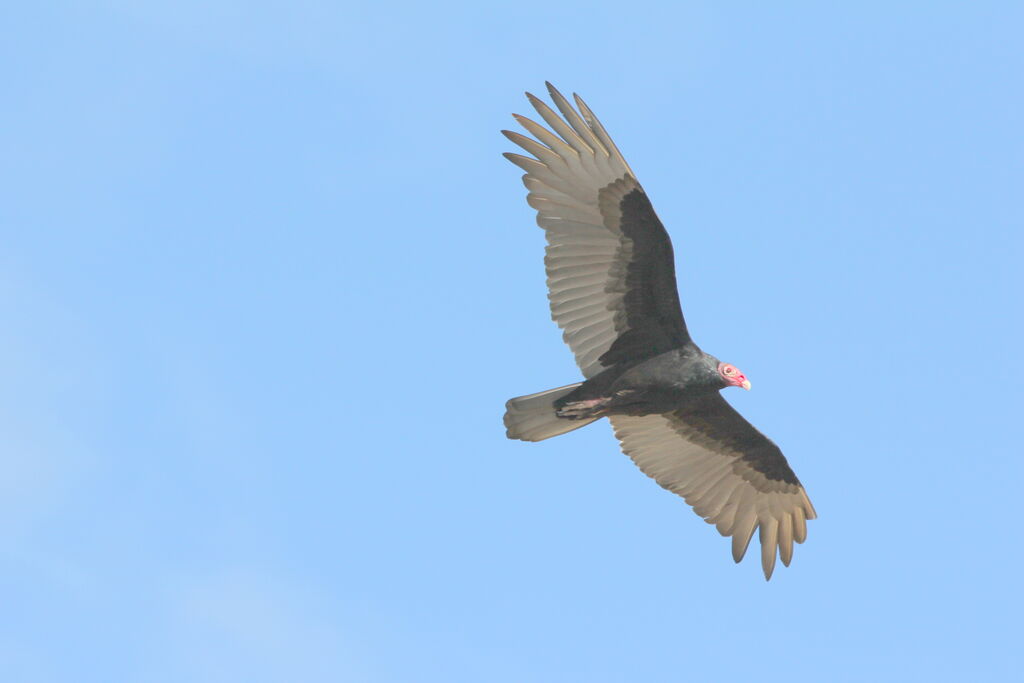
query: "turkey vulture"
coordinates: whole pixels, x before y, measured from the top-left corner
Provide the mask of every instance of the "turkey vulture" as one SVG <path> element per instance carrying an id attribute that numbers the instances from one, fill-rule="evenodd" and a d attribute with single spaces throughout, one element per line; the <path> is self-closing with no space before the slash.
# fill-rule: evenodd
<path id="1" fill-rule="evenodd" d="M 806 520 L 816 517 L 811 501 L 778 447 L 731 407 L 718 391 L 731 385 L 750 390 L 748 378 L 735 367 L 702 351 L 690 337 L 680 308 L 670 239 L 636 177 L 600 122 L 580 97 L 574 95 L 576 108 L 548 82 L 548 91 L 561 116 L 532 94 L 526 96 L 550 129 L 517 114 L 515 118 L 535 139 L 507 130 L 502 134 L 533 157 L 510 153 L 503 155 L 523 170 L 528 204 L 537 210 L 537 222 L 546 233 L 546 268 L 551 312 L 586 379 L 582 382 L 508 400 L 504 419 L 508 438 L 537 442 L 576 429 L 607 416 L 624 453 L 663 487 L 683 497 L 703 519 L 731 538 L 733 560 L 741 561 L 755 530 L 759 530 L 763 572 L 770 580 L 777 554 L 788 567 L 795 543 L 806 540 Z"/>

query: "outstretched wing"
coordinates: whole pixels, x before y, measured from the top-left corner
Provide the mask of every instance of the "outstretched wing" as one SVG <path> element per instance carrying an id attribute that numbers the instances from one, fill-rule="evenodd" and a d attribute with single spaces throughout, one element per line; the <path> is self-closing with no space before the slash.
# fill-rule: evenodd
<path id="1" fill-rule="evenodd" d="M 546 231 L 547 243 L 545 260 L 551 312 L 585 377 L 591 377 L 608 366 L 626 360 L 650 357 L 690 342 L 679 304 L 671 242 L 632 171 L 596 117 L 579 97 L 574 95 L 579 114 L 549 82 L 549 92 L 562 117 L 533 95 L 526 96 L 552 131 L 523 116 L 514 116 L 536 140 L 511 131 L 502 132 L 535 158 L 506 152 L 505 156 L 527 173 L 522 178 L 529 192 L 526 201 L 538 211 L 537 223 Z"/>
<path id="2" fill-rule="evenodd" d="M 762 565 L 766 578 L 770 578 L 778 554 L 787 567 L 792 557 L 793 542 L 802 543 L 806 537 L 806 520 L 815 518 L 816 513 L 805 491 L 778 447 L 748 422 L 717 393 L 670 413 L 637 417 L 613 415 L 610 420 L 624 452 L 647 474 L 663 487 L 682 496 L 705 521 L 715 525 L 723 536 L 732 536 L 732 553 L 736 563 L 742 559 L 755 529 L 760 531 Z"/>

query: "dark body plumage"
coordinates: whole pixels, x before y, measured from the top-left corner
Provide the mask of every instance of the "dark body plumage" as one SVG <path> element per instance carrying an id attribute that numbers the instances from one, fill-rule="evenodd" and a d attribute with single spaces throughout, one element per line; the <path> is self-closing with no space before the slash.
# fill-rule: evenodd
<path id="1" fill-rule="evenodd" d="M 556 412 L 574 403 L 601 398 L 607 399 L 600 407 L 600 415 L 641 415 L 669 412 L 694 399 L 715 393 L 726 386 L 717 371 L 718 362 L 690 343 L 652 357 L 629 361 L 624 360 L 582 383 L 578 388 L 553 403 Z"/>
<path id="2" fill-rule="evenodd" d="M 515 117 L 537 140 L 504 130 L 505 135 L 536 158 L 506 153 L 506 157 L 526 171 L 523 180 L 548 241 L 545 260 L 553 319 L 560 325 L 586 379 L 581 383 L 509 400 L 505 420 L 509 438 L 540 441 L 608 416 L 625 453 L 662 486 L 683 496 L 703 518 L 733 539 L 733 559 L 740 561 L 755 530 L 760 531 L 764 576 L 771 577 L 777 553 L 788 566 L 794 545 L 806 537 L 806 520 L 815 517 L 814 509 L 779 448 L 739 415 L 718 391 L 738 382 L 724 375 L 720 361 L 699 349 L 689 335 L 679 301 L 671 242 L 648 198 L 604 128 L 581 99 L 575 97 L 579 113 L 549 84 L 549 91 L 562 117 L 531 95 L 527 97 L 555 133 L 524 117 Z"/>

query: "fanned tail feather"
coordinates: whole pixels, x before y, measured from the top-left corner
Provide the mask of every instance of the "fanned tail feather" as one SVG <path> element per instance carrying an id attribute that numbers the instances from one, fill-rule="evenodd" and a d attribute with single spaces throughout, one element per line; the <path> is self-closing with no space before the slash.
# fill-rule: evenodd
<path id="1" fill-rule="evenodd" d="M 576 389 L 581 383 L 569 385 L 533 394 L 514 398 L 507 401 L 504 420 L 508 438 L 529 441 L 541 441 L 580 428 L 599 418 L 569 420 L 558 417 L 555 413 L 554 402 Z"/>

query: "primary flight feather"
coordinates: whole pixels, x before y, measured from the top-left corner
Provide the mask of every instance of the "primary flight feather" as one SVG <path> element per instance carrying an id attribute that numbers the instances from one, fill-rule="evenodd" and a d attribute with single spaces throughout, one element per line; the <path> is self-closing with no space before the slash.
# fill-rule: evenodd
<path id="1" fill-rule="evenodd" d="M 732 539 L 733 559 L 740 562 L 755 531 L 759 532 L 762 566 L 766 579 L 771 577 L 778 556 L 788 567 L 794 544 L 806 539 L 806 520 L 815 518 L 814 508 L 779 448 L 735 411 L 718 392 L 731 385 L 750 390 L 750 382 L 737 368 L 703 352 L 690 337 L 680 308 L 671 242 L 642 187 L 609 135 L 581 98 L 574 95 L 576 108 L 549 83 L 547 88 L 559 114 L 528 92 L 527 97 L 549 129 L 523 116 L 514 117 L 534 138 L 506 130 L 503 134 L 532 156 L 506 153 L 505 157 L 524 170 L 527 199 L 547 237 L 545 262 L 551 312 L 586 381 L 508 400 L 504 420 L 509 438 L 535 442 L 568 432 L 607 416 L 624 451 L 641 470 L 665 488 L 684 497 L 696 513 Z"/>

